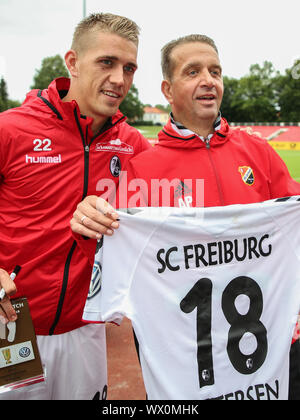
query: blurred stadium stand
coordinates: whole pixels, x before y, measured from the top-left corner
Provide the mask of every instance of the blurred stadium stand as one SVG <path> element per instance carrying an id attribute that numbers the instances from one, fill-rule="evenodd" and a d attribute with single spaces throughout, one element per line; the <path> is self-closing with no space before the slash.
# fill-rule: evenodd
<path id="1" fill-rule="evenodd" d="M 281 141 L 294 142 L 300 142 L 300 123 L 283 123 L 275 125 L 264 123 L 258 125 L 251 123 L 234 123 L 229 125 L 233 127 L 251 127 L 254 133 L 257 132 L 261 134 L 261 136 L 269 140 Z"/>

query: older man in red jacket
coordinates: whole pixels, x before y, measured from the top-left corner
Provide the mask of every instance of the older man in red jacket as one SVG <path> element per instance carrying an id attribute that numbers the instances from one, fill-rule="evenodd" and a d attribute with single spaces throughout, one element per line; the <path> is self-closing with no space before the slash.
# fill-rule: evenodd
<path id="1" fill-rule="evenodd" d="M 232 129 L 221 115 L 220 110 L 223 94 L 222 70 L 217 49 L 212 39 L 202 35 L 191 35 L 169 43 L 162 49 L 162 63 L 164 78 L 162 85 L 162 91 L 172 107 L 172 113 L 167 124 L 159 134 L 158 143 L 152 148 L 131 159 L 120 183 L 118 195 L 113 187 L 108 191 L 110 183 L 98 183 L 98 194 L 107 199 L 110 204 L 117 207 L 152 206 L 221 206 L 233 204 L 245 204 L 300 194 L 300 184 L 292 179 L 284 162 L 266 140 L 238 129 Z M 93 196 L 80 203 L 71 222 L 72 228 L 74 232 L 94 238 L 104 231 L 102 224 L 97 222 L 102 216 L 95 211 L 96 201 L 101 206 L 97 197 Z M 84 214 L 87 218 L 83 226 L 80 220 Z"/>
<path id="2" fill-rule="evenodd" d="M 222 70 L 216 45 L 210 38 L 202 35 L 191 35 L 168 43 L 162 50 L 162 66 L 164 78 L 161 89 L 172 108 L 170 120 L 160 133 L 158 143 L 155 147 L 144 152 L 130 161 L 127 172 L 123 174 L 123 189 L 121 183 L 118 195 L 112 190 L 112 195 L 107 194 L 107 185 L 102 185 L 105 198 L 113 205 L 133 207 L 138 206 L 223 206 L 233 204 L 245 204 L 300 194 L 300 184 L 292 179 L 285 164 L 265 140 L 240 130 L 232 130 L 225 119 L 221 117 L 220 110 L 223 94 Z M 71 223 L 74 232 L 94 238 L 104 230 L 99 215 L 95 212 L 96 202 L 100 208 L 102 203 L 96 196 L 88 198 L 78 206 Z M 299 342 L 297 341 L 292 345 L 290 377 L 290 399 L 300 399 Z M 84 226 L 80 223 L 80 219 L 83 215 L 88 216 Z"/>

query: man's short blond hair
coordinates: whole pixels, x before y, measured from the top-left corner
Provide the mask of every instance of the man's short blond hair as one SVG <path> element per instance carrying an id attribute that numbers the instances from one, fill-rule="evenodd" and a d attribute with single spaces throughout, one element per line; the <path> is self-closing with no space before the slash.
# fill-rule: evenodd
<path id="1" fill-rule="evenodd" d="M 164 46 L 161 51 L 161 61 L 162 71 L 164 79 L 170 80 L 171 82 L 174 68 L 174 64 L 171 58 L 171 54 L 174 49 L 178 46 L 183 44 L 200 42 L 198 43 L 205 43 L 211 46 L 218 54 L 218 50 L 215 43 L 212 39 L 205 35 L 195 34 L 191 34 L 171 41 Z"/>
<path id="2" fill-rule="evenodd" d="M 86 49 L 86 42 L 85 44 L 86 35 L 88 35 L 94 31 L 98 31 L 115 34 L 128 40 L 133 42 L 137 46 L 138 46 L 140 30 L 136 23 L 128 18 L 121 16 L 108 13 L 97 13 L 90 15 L 79 23 L 75 29 L 71 48 L 77 52 L 82 51 Z"/>

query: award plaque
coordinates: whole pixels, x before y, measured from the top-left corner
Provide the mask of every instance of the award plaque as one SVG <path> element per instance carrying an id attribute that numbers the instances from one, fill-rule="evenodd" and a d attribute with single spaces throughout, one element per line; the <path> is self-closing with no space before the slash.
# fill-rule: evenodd
<path id="1" fill-rule="evenodd" d="M 21 299 L 10 300 L 17 314 L 18 318 L 15 322 L 10 322 L 5 325 L 0 323 L 0 392 L 4 392 L 13 389 L 44 381 L 45 379 L 32 320 L 30 314 L 28 303 L 26 298 L 19 298 Z"/>

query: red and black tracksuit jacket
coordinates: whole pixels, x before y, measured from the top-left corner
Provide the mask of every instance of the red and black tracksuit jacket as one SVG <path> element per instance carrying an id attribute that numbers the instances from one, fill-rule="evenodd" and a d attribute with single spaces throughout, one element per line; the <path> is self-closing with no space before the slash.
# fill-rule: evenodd
<path id="1" fill-rule="evenodd" d="M 0 267 L 11 272 L 17 264 L 23 267 L 16 279 L 17 296 L 27 296 L 36 332 L 42 335 L 63 333 L 84 325 L 81 318 L 90 282 L 92 267 L 87 258 L 82 252 L 71 231 L 69 222 L 77 205 L 85 196 L 97 194 L 97 183 L 105 177 L 118 184 L 120 171 L 125 169 L 128 162 L 131 158 L 151 146 L 140 133 L 125 122 L 125 117 L 119 112 L 110 119 L 102 131 L 95 135 L 91 131 L 91 119 L 81 114 L 76 102 L 62 102 L 61 97 L 68 91 L 70 80 L 61 78 L 52 82 L 47 90 L 34 90 L 28 94 L 24 104 L 20 107 L 0 114 Z"/>

